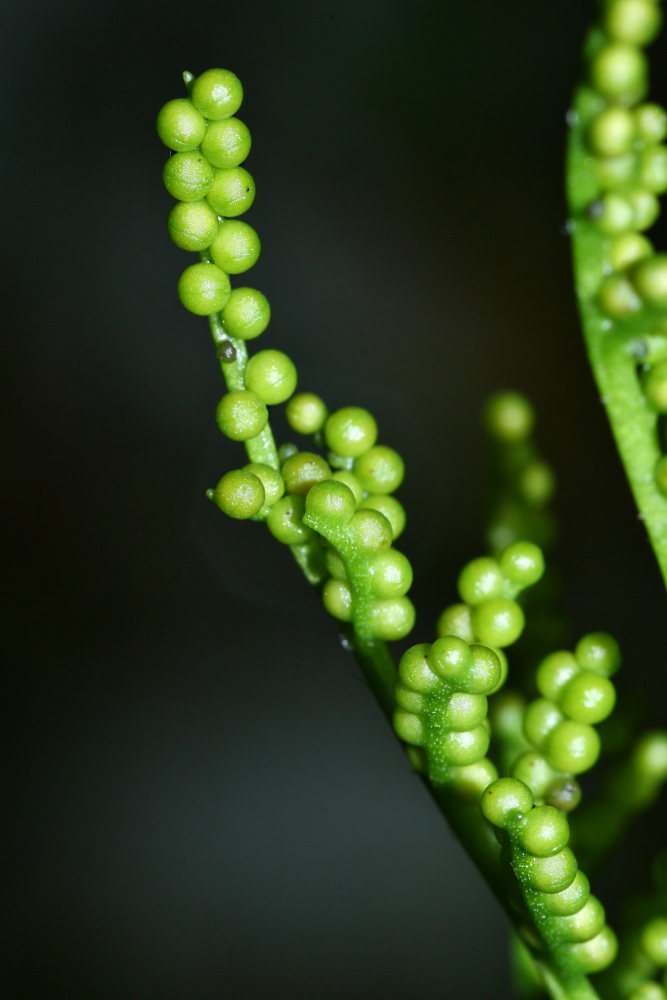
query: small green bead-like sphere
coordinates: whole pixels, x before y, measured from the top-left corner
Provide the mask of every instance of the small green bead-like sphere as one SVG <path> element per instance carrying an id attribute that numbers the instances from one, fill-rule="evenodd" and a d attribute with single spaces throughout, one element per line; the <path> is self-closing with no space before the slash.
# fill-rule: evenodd
<path id="1" fill-rule="evenodd" d="M 250 358 L 247 364 L 245 374 L 245 383 L 247 388 L 254 392 L 269 405 L 285 402 L 294 392 L 297 382 L 297 373 L 294 364 L 286 354 L 278 350 L 268 349 L 259 352 Z"/>
<path id="2" fill-rule="evenodd" d="M 454 692 L 442 713 L 441 720 L 443 726 L 459 731 L 471 730 L 482 724 L 486 717 L 488 704 L 487 698 L 483 695 L 471 694 L 463 692 Z"/>
<path id="3" fill-rule="evenodd" d="M 639 155 L 640 167 L 640 182 L 643 187 L 656 194 L 664 193 L 667 189 L 667 148 L 661 145 L 647 146 Z"/>
<path id="4" fill-rule="evenodd" d="M 349 529 L 359 549 L 367 553 L 378 552 L 386 548 L 391 544 L 392 538 L 391 526 L 385 517 L 377 511 L 370 509 L 358 509 L 349 523 Z"/>
<path id="5" fill-rule="evenodd" d="M 504 686 L 509 674 L 509 665 L 507 657 L 501 649 L 497 648 L 493 648 L 492 651 L 498 659 L 500 664 L 501 670 L 500 677 L 494 688 L 487 693 L 491 694 L 495 694 Z"/>
<path id="6" fill-rule="evenodd" d="M 475 639 L 472 622 L 471 608 L 465 604 L 454 604 L 444 609 L 438 619 L 436 629 L 438 636 L 446 636 L 450 635 L 457 636 L 469 643 L 473 643 Z"/>
<path id="7" fill-rule="evenodd" d="M 632 268 L 631 277 L 634 286 L 641 299 L 649 305 L 664 308 L 667 304 L 667 255 L 660 254 L 640 262 Z"/>
<path id="8" fill-rule="evenodd" d="M 370 493 L 389 494 L 397 489 L 403 481 L 405 469 L 401 456 L 393 449 L 386 446 L 376 446 L 371 448 L 362 455 L 354 460 L 353 471 L 361 483 L 364 490 Z"/>
<path id="9" fill-rule="evenodd" d="M 360 501 L 359 505 L 360 509 L 373 509 L 384 515 L 391 525 L 393 540 L 397 540 L 404 530 L 406 522 L 406 518 L 405 511 L 401 503 L 395 498 L 391 496 L 378 494 L 373 494 Z"/>
<path id="10" fill-rule="evenodd" d="M 238 220 L 231 220 L 223 223 L 219 228 L 215 237 L 209 247 L 209 251 L 214 263 L 228 274 L 236 274 L 243 273 L 255 264 L 259 256 L 261 246 L 256 231 L 246 223 Z"/>
<path id="11" fill-rule="evenodd" d="M 605 926 L 605 911 L 597 897 L 590 895 L 583 907 L 574 914 L 562 918 L 559 922 L 559 928 L 564 938 L 570 941 L 587 941 L 595 937 Z"/>
<path id="12" fill-rule="evenodd" d="M 451 767 L 449 777 L 452 790 L 460 801 L 477 804 L 486 788 L 498 778 L 497 768 L 486 756 L 471 765 Z"/>
<path id="13" fill-rule="evenodd" d="M 626 154 L 632 150 L 636 127 L 633 115 L 627 108 L 612 106 L 604 109 L 594 118 L 589 127 L 588 139 L 591 150 L 596 155 L 610 157 Z"/>
<path id="14" fill-rule="evenodd" d="M 650 779 L 654 782 L 663 782 L 667 777 L 667 733 L 659 730 L 646 733 L 642 736 L 633 750 L 632 759 L 633 766 L 641 775 Z"/>
<path id="15" fill-rule="evenodd" d="M 325 518 L 329 522 L 339 524 L 347 524 L 356 510 L 356 503 L 353 492 L 345 484 L 333 480 L 322 474 L 319 479 L 315 480 L 307 490 L 306 505 L 306 513 Z M 288 464 L 308 453 L 299 453 L 286 461 L 283 467 L 283 475 Z M 296 466 L 295 470 L 300 486 L 302 477 L 300 468 Z M 310 456 L 318 459 L 325 464 L 323 459 L 318 456 Z"/>
<path id="16" fill-rule="evenodd" d="M 429 694 L 440 689 L 441 681 L 432 668 L 431 644 L 422 643 L 411 647 L 402 655 L 399 665 L 399 675 L 402 682 L 411 689 L 422 694 Z"/>
<path id="17" fill-rule="evenodd" d="M 667 112 L 660 105 L 653 103 L 647 103 L 639 106 L 634 109 L 635 122 L 639 138 L 650 144 L 659 143 L 667 137 Z"/>
<path id="18" fill-rule="evenodd" d="M 240 80 L 233 72 L 223 69 L 210 69 L 203 73 L 194 80 L 191 92 L 192 101 L 196 108 L 208 119 L 212 121 L 219 121 L 234 115 L 241 105 L 243 97 L 243 90 Z"/>
<path id="19" fill-rule="evenodd" d="M 335 550 L 328 548 L 325 552 L 325 565 L 327 570 L 332 577 L 344 580 L 348 579 L 347 571 L 343 561 Z"/>
<path id="20" fill-rule="evenodd" d="M 649 960 L 660 966 L 667 966 L 667 918 L 661 917 L 656 917 L 648 922 L 642 930 L 640 938 L 640 945 L 642 950 Z"/>
<path id="21" fill-rule="evenodd" d="M 430 657 L 431 669 L 444 679 L 460 683 L 463 676 L 467 674 L 472 664 L 473 656 L 470 645 L 461 638 L 451 635 L 438 638 L 432 645 L 430 651 Z"/>
<path id="22" fill-rule="evenodd" d="M 641 984 L 629 995 L 628 1000 L 666 1000 L 667 994 L 661 985 L 654 981 L 646 981 Z"/>
<path id="23" fill-rule="evenodd" d="M 547 791 L 556 776 L 556 772 L 551 768 L 543 754 L 537 751 L 527 751 L 519 756 L 512 768 L 512 776 L 528 786 L 536 799 L 544 799 Z"/>
<path id="24" fill-rule="evenodd" d="M 351 490 L 354 496 L 356 504 L 360 505 L 363 498 L 363 491 L 359 482 L 352 472 L 345 470 L 338 470 L 331 475 L 333 480 L 343 483 Z"/>
<path id="25" fill-rule="evenodd" d="M 497 561 L 491 558 L 483 557 L 472 560 L 466 564 L 460 574 L 457 585 L 462 601 L 469 605 L 474 606 L 488 599 L 502 596 L 505 581 Z"/>
<path id="26" fill-rule="evenodd" d="M 349 582 L 330 578 L 325 584 L 322 593 L 322 597 L 323 603 L 326 609 L 331 615 L 339 620 L 348 621 L 352 620 L 352 608 L 353 604 L 351 588 Z"/>
<path id="27" fill-rule="evenodd" d="M 218 232 L 219 224 L 217 217 L 205 200 L 191 202 L 179 202 L 171 208 L 167 220 L 167 230 L 174 243 L 182 249 L 192 251 L 200 251 L 209 247 Z"/>
<path id="28" fill-rule="evenodd" d="M 629 280 L 623 274 L 614 274 L 605 279 L 598 290 L 598 303 L 602 311 L 611 319 L 621 319 L 639 310 L 642 306 L 642 302 Z"/>
<path id="29" fill-rule="evenodd" d="M 657 413 L 667 413 L 667 361 L 662 361 L 656 365 L 651 365 L 650 371 L 647 372 L 642 381 L 642 387 L 644 391 L 644 396 L 649 406 Z"/>
<path id="30" fill-rule="evenodd" d="M 612 43 L 602 47 L 591 62 L 590 70 L 592 83 L 601 96 L 608 100 L 629 103 L 643 98 L 646 89 L 647 71 L 646 59 L 642 52 L 630 45 L 619 43 Z"/>
<path id="31" fill-rule="evenodd" d="M 662 456 L 656 464 L 655 473 L 655 478 L 656 484 L 660 492 L 665 496 L 667 496 L 667 456 Z"/>
<path id="32" fill-rule="evenodd" d="M 278 458 L 281 465 L 289 458 L 298 453 L 299 449 L 294 443 L 283 443 L 278 449 Z"/>
<path id="33" fill-rule="evenodd" d="M 560 706 L 565 715 L 576 721 L 592 725 L 601 722 L 612 713 L 616 700 L 616 692 L 613 684 L 608 678 L 592 671 L 584 670 L 577 673 L 566 685 L 561 692 Z"/>
<path id="34" fill-rule="evenodd" d="M 591 165 L 599 186 L 602 191 L 612 190 L 630 181 L 635 172 L 637 159 L 635 153 L 629 153 L 621 156 L 600 158 L 593 161 Z"/>
<path id="35" fill-rule="evenodd" d="M 540 663 L 537 669 L 536 676 L 537 689 L 544 698 L 554 702 L 558 700 L 565 685 L 579 672 L 580 668 L 573 654 L 567 651 L 557 651 L 546 656 Z"/>
<path id="36" fill-rule="evenodd" d="M 482 811 L 487 820 L 497 827 L 504 828 L 511 824 L 520 816 L 528 813 L 533 808 L 533 795 L 529 788 L 522 782 L 514 778 L 505 777 L 494 781 L 485 791 L 481 800 Z"/>
<path id="37" fill-rule="evenodd" d="M 571 884 L 565 889 L 557 893 L 548 893 L 541 897 L 541 901 L 549 913 L 554 916 L 569 916 L 580 911 L 587 901 L 590 895 L 590 886 L 589 881 L 585 874 L 579 870 Z"/>
<path id="38" fill-rule="evenodd" d="M 471 664 L 461 681 L 462 688 L 468 692 L 479 694 L 489 695 L 498 689 L 502 682 L 502 666 L 500 660 L 500 652 L 483 645 L 473 644 L 470 648 L 472 656 Z"/>
<path id="39" fill-rule="evenodd" d="M 455 766 L 463 766 L 474 763 L 484 757 L 488 749 L 490 740 L 489 734 L 486 728 L 481 725 L 470 731 L 461 731 L 452 730 L 444 734 L 439 741 L 439 746 L 448 764 Z"/>
<path id="40" fill-rule="evenodd" d="M 312 530 L 303 523 L 303 516 L 305 512 L 305 500 L 299 496 L 285 496 L 276 502 L 271 509 L 267 517 L 267 525 L 272 534 L 276 539 L 284 544 L 299 545 L 306 543 L 313 534 Z"/>
<path id="41" fill-rule="evenodd" d="M 595 202 L 589 209 L 591 217 L 594 221 L 596 226 L 603 234 L 612 236 L 626 231 L 632 227 L 634 222 L 634 212 L 632 206 L 625 197 L 613 192 L 604 195 L 600 200 Z"/>
<path id="42" fill-rule="evenodd" d="M 221 121 L 211 122 L 207 128 L 201 144 L 201 151 L 212 166 L 219 169 L 229 169 L 240 165 L 248 156 L 251 146 L 251 137 L 248 127 L 237 118 L 231 117 Z"/>
<path id="43" fill-rule="evenodd" d="M 511 644 L 516 641 L 523 631 L 525 620 L 521 607 L 514 601 L 501 598 L 486 601 L 474 608 L 472 612 L 473 629 L 479 640 L 484 644 L 502 648 Z"/>
<path id="44" fill-rule="evenodd" d="M 265 296 L 260 292 L 254 289 L 246 287 L 239 287 L 232 291 L 227 304 L 222 313 L 222 324 L 225 331 L 229 336 L 245 340 L 253 339 L 263 333 L 270 321 L 270 306 Z"/>
<path id="45" fill-rule="evenodd" d="M 284 482 L 279 472 L 268 465 L 261 463 L 252 462 L 243 467 L 244 471 L 251 472 L 259 478 L 264 488 L 265 496 L 265 508 L 270 508 L 283 496 L 285 489 Z"/>
<path id="46" fill-rule="evenodd" d="M 207 194 L 206 198 L 213 210 L 219 215 L 227 218 L 239 216 L 250 208 L 254 200 L 256 191 L 254 180 L 248 171 L 241 167 L 216 170 Z"/>
<path id="47" fill-rule="evenodd" d="M 582 789 L 578 782 L 573 777 L 559 777 L 548 787 L 545 797 L 546 804 L 553 806 L 564 813 L 568 813 L 577 808 L 581 801 L 582 795 Z"/>
<path id="48" fill-rule="evenodd" d="M 178 287 L 178 295 L 183 305 L 190 311 L 197 315 L 210 315 L 221 310 L 229 299 L 230 293 L 230 285 L 228 276 L 215 265 L 203 262 L 194 264 L 185 269 L 179 280 Z"/>
<path id="49" fill-rule="evenodd" d="M 268 411 L 266 405 L 252 392 L 245 390 L 234 390 L 224 395 L 218 405 L 216 412 L 216 421 L 220 430 L 232 440 L 243 441 L 249 440 L 257 436 L 264 428 L 268 420 Z"/>
<path id="50" fill-rule="evenodd" d="M 254 517 L 260 510 L 264 504 L 265 498 L 264 488 L 260 479 L 252 473 L 242 470 L 234 470 L 225 474 L 216 486 L 214 493 L 214 501 L 223 512 L 236 519 L 246 519 Z"/>
<path id="51" fill-rule="evenodd" d="M 371 610 L 371 616 L 373 635 L 377 638 L 387 641 L 395 641 L 405 637 L 411 631 L 414 626 L 416 614 L 413 604 L 406 596 L 374 601 Z"/>
<path id="52" fill-rule="evenodd" d="M 427 699 L 421 694 L 397 682 L 394 693 L 397 706 L 411 712 L 418 714 L 424 712 L 428 706 Z"/>
<path id="53" fill-rule="evenodd" d="M 647 238 L 637 233 L 627 233 L 616 238 L 611 245 L 609 252 L 609 260 L 613 270 L 620 271 L 651 255 L 653 251 L 652 245 Z"/>
<path id="54" fill-rule="evenodd" d="M 524 588 L 532 585 L 540 579 L 544 572 L 544 559 L 541 549 L 535 544 L 525 541 L 520 541 L 507 548 L 502 554 L 500 560 L 500 568 L 505 577 L 513 583 Z"/>
<path id="55" fill-rule="evenodd" d="M 332 472 L 325 460 L 319 454 L 306 452 L 299 452 L 286 460 L 281 467 L 281 473 L 285 482 L 285 487 L 288 494 L 306 497 L 312 486 L 330 478 Z M 342 493 L 345 497 L 345 520 L 347 521 L 356 507 L 351 491 L 344 486 L 336 487 L 332 485 L 327 488 L 327 494 L 334 494 L 339 497 Z M 348 498 L 353 504 L 351 513 L 347 511 Z"/>
<path id="56" fill-rule="evenodd" d="M 354 406 L 348 406 L 333 412 L 327 419 L 324 430 L 325 439 L 329 448 L 337 455 L 344 457 L 357 457 L 362 455 L 370 449 L 376 442 L 378 430 L 376 421 L 367 410 Z"/>
<path id="57" fill-rule="evenodd" d="M 547 699 L 540 698 L 533 701 L 526 710 L 523 727 L 524 734 L 529 743 L 540 749 L 546 747 L 550 734 L 556 726 L 564 720 L 563 714 L 555 703 Z M 559 768 L 555 770 L 564 770 Z"/>
<path id="58" fill-rule="evenodd" d="M 621 662 L 621 653 L 617 642 L 612 636 L 604 632 L 596 632 L 587 634 L 581 638 L 575 649 L 574 654 L 577 662 L 582 669 L 588 669 L 607 676 L 611 676 L 619 669 Z"/>
<path id="59" fill-rule="evenodd" d="M 315 434 L 322 429 L 327 417 L 327 409 L 322 399 L 313 393 L 299 393 L 292 397 L 286 407 L 285 415 L 289 426 L 298 433 L 305 435 Z"/>
<path id="60" fill-rule="evenodd" d="M 603 24 L 609 36 L 615 41 L 640 46 L 646 45 L 655 38 L 659 30 L 661 21 L 660 11 L 655 0 L 613 0 L 606 9 Z"/>
<path id="61" fill-rule="evenodd" d="M 576 859 L 570 848 L 566 847 L 556 854 L 548 857 L 531 857 L 525 872 L 526 879 L 533 889 L 546 893 L 560 893 L 571 885 L 577 873 L 578 868 Z"/>
<path id="62" fill-rule="evenodd" d="M 582 972 L 590 974 L 601 971 L 611 965 L 618 952 L 618 942 L 613 930 L 606 924 L 599 934 L 589 940 L 569 945 L 568 950 L 568 958 L 580 968 Z"/>
<path id="63" fill-rule="evenodd" d="M 526 852 L 534 856 L 543 857 L 552 855 L 561 850 L 567 845 L 569 838 L 569 825 L 564 815 L 557 809 L 548 805 L 538 805 L 525 815 L 519 828 L 518 838 L 521 845 Z"/>
<path id="64" fill-rule="evenodd" d="M 213 178 L 213 169 L 200 151 L 177 152 L 167 160 L 163 172 L 163 179 L 166 189 L 173 197 L 182 202 L 199 201 L 205 197 Z"/>
<path id="65" fill-rule="evenodd" d="M 546 757 L 553 768 L 567 774 L 578 774 L 589 770 L 596 762 L 600 753 L 600 738 L 595 729 L 585 723 L 569 720 L 560 722 L 551 730 L 546 743 Z"/>
<path id="66" fill-rule="evenodd" d="M 534 460 L 528 463 L 518 476 L 517 485 L 523 499 L 533 506 L 541 507 L 551 499 L 555 491 L 555 477 L 552 469 L 546 462 Z"/>
<path id="67" fill-rule="evenodd" d="M 413 574 L 411 564 L 404 554 L 390 547 L 379 553 L 373 558 L 368 567 L 373 593 L 380 598 L 402 597 L 412 586 Z"/>
<path id="68" fill-rule="evenodd" d="M 628 192 L 626 196 L 633 210 L 633 228 L 639 232 L 647 229 L 651 227 L 657 219 L 660 213 L 660 204 L 658 199 L 653 192 L 644 188 L 637 188 Z M 651 246 L 651 254 L 653 249 Z"/>
<path id="69" fill-rule="evenodd" d="M 186 152 L 195 150 L 200 144 L 206 131 L 206 121 L 189 100 L 183 98 L 170 101 L 162 107 L 157 118 L 157 128 L 158 134 L 163 143 L 170 149 L 177 152 Z"/>
<path id="70" fill-rule="evenodd" d="M 421 718 L 415 714 L 399 708 L 394 713 L 393 720 L 393 724 L 395 731 L 399 737 L 405 742 L 415 746 L 421 746 L 425 744 L 427 739 L 427 732 L 425 724 Z"/>
<path id="71" fill-rule="evenodd" d="M 523 395 L 513 392 L 502 392 L 494 395 L 487 401 L 484 411 L 485 425 L 491 436 L 501 441 L 510 443 L 526 439 L 531 433 L 534 423 L 534 412 L 532 406 Z"/>

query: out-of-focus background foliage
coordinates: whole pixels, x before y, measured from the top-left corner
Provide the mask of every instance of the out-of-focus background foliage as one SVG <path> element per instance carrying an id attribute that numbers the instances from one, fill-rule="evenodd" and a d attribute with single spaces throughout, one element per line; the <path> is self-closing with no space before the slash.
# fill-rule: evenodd
<path id="1" fill-rule="evenodd" d="M 241 448 L 221 439 L 212 417 L 223 388 L 205 322 L 184 312 L 176 297 L 177 275 L 192 259 L 169 242 L 163 222 L 171 202 L 160 181 L 166 153 L 153 131 L 157 108 L 182 92 L 180 73 L 224 65 L 241 76 L 247 95 L 239 115 L 251 128 L 257 199 L 247 217 L 264 241 L 260 263 L 242 281 L 266 292 L 275 318 L 256 347 L 279 347 L 297 362 L 301 388 L 321 393 L 329 405 L 367 404 L 378 417 L 382 439 L 404 453 L 409 471 L 401 496 L 411 517 L 401 544 L 416 568 L 417 642 L 433 639 L 436 613 L 452 599 L 461 562 L 482 552 L 481 522 L 487 473 L 478 411 L 487 392 L 507 386 L 531 393 L 539 410 L 539 442 L 559 475 L 560 563 L 573 640 L 588 629 L 613 629 L 626 652 L 625 686 L 643 691 L 654 723 L 664 702 L 665 605 L 656 569 L 622 477 L 584 356 L 571 287 L 562 182 L 565 114 L 592 3 L 444 3 L 427 0 L 186 4 L 143 0 L 9 0 L 2 9 L 5 383 L 6 511 L 4 756 L 5 856 L 2 944 L 7 997 L 82 998 L 368 998 L 507 996 L 506 930 L 502 916 L 415 779 L 329 621 L 283 551 L 260 525 L 228 522 L 202 495 L 223 472 L 242 463 Z"/>

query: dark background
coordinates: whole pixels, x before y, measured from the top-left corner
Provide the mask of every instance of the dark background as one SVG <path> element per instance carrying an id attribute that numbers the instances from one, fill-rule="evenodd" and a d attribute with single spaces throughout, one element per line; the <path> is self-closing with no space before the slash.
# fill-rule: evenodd
<path id="1" fill-rule="evenodd" d="M 212 415 L 223 388 L 205 322 L 184 312 L 176 297 L 177 276 L 191 259 L 168 242 L 163 222 L 171 202 L 160 181 L 165 152 L 153 128 L 158 107 L 182 92 L 180 73 L 224 65 L 240 75 L 247 95 L 240 113 L 255 141 L 247 165 L 257 181 L 257 201 L 246 217 L 263 239 L 262 259 L 244 281 L 265 291 L 274 315 L 260 346 L 282 348 L 297 362 L 301 388 L 321 393 L 330 405 L 365 404 L 378 416 L 382 438 L 405 454 L 409 472 L 401 495 L 411 519 L 400 546 L 414 562 L 419 613 L 414 642 L 433 638 L 436 613 L 453 599 L 461 562 L 479 553 L 487 466 L 478 413 L 487 392 L 505 386 L 528 392 L 538 404 L 540 444 L 559 475 L 560 563 L 573 640 L 592 628 L 614 630 L 627 656 L 620 686 L 645 692 L 654 724 L 664 703 L 665 612 L 661 584 L 620 470 L 584 354 L 571 285 L 562 188 L 564 118 L 592 3 L 416 1 L 190 3 L 5 3 L 2 10 L 5 372 L 6 510 L 4 755 L 5 859 L 2 941 L 8 998 L 364 998 L 508 996 L 505 921 L 416 781 L 328 619 L 281 547 L 258 525 L 227 521 L 202 495 L 226 469 L 242 464 L 241 450 L 216 432 Z"/>

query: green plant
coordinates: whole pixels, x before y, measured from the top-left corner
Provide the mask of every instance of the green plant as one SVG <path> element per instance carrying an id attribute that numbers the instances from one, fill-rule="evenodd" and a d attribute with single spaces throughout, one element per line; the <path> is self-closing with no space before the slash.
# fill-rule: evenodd
<path id="1" fill-rule="evenodd" d="M 615 709 L 616 691 L 610 678 L 621 664 L 618 646 L 608 633 L 589 633 L 570 651 L 551 648 L 549 620 L 553 603 L 543 552 L 550 549 L 553 476 L 532 442 L 533 408 L 519 393 L 500 393 L 486 405 L 486 426 L 495 449 L 496 491 L 487 532 L 489 554 L 468 562 L 458 578 L 460 602 L 441 612 L 435 642 L 410 646 L 396 667 L 385 642 L 404 639 L 414 625 L 410 561 L 393 546 L 405 524 L 405 511 L 394 496 L 406 471 L 400 454 L 378 440 L 378 426 L 369 411 L 353 405 L 331 412 L 313 392 L 298 392 L 295 364 L 279 350 L 261 350 L 249 358 L 245 342 L 262 334 L 270 320 L 270 306 L 260 291 L 231 285 L 228 275 L 242 274 L 256 262 L 261 248 L 254 229 L 235 219 L 253 203 L 255 182 L 242 165 L 251 147 L 248 129 L 234 117 L 242 101 L 241 83 L 227 70 L 211 70 L 196 78 L 184 73 L 189 99 L 170 101 L 158 116 L 158 132 L 174 154 L 165 167 L 165 185 L 181 202 L 169 213 L 168 230 L 177 246 L 200 253 L 200 261 L 187 267 L 178 285 L 183 306 L 208 318 L 228 391 L 218 405 L 217 422 L 224 435 L 245 443 L 250 464 L 225 474 L 208 496 L 231 517 L 264 522 L 292 554 L 347 638 L 372 689 L 431 794 L 490 885 L 514 927 L 521 992 L 527 996 L 545 989 L 555 998 L 666 996 L 653 978 L 667 965 L 667 917 L 662 860 L 657 861 L 656 885 L 619 943 L 588 881 L 637 813 L 652 803 L 667 775 L 667 733 L 640 733 L 624 758 L 611 766 L 606 786 L 583 797 L 578 777 L 592 768 L 606 747 L 598 729 Z M 591 358 L 635 496 L 664 573 L 667 569 L 666 460 L 661 456 L 659 414 L 667 412 L 667 263 L 640 233 L 657 218 L 657 194 L 667 189 L 667 117 L 658 106 L 643 104 L 646 68 L 640 48 L 659 30 L 659 9 L 653 0 L 609 0 L 586 46 L 586 77 L 570 115 L 571 136 L 568 173 L 578 292 Z M 313 439 L 304 450 L 274 441 L 267 407 L 283 403 L 293 432 Z M 521 682 L 521 653 L 510 668 L 504 650 L 521 639 L 530 671 Z M 588 976 L 606 971 L 594 986 Z"/>

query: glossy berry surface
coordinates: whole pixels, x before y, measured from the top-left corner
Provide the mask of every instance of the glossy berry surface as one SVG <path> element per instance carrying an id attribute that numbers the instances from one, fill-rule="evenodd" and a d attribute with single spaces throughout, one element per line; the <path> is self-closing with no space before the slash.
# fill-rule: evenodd
<path id="1" fill-rule="evenodd" d="M 267 518 L 267 526 L 276 539 L 284 544 L 295 545 L 304 544 L 313 534 L 312 530 L 303 523 L 303 516 L 305 512 L 305 500 L 299 496 L 286 496 L 278 500 L 271 509 Z"/>
<path id="2" fill-rule="evenodd" d="M 264 489 L 260 479 L 252 473 L 244 470 L 235 470 L 225 474 L 219 482 L 214 491 L 214 500 L 223 512 L 236 519 L 246 519 L 255 516 L 263 506 L 265 499 Z"/>
<path id="3" fill-rule="evenodd" d="M 213 179 L 206 194 L 206 198 L 212 209 L 219 215 L 225 217 L 236 217 L 247 211 L 253 204 L 256 192 L 254 179 L 248 171 L 241 166 L 232 168 L 215 170 Z"/>
<path id="4" fill-rule="evenodd" d="M 222 121 L 211 122 L 207 127 L 201 143 L 201 151 L 212 166 L 219 169 L 229 169 L 240 165 L 248 157 L 251 146 L 251 138 L 249 130 L 245 124 L 237 118 L 232 117 Z"/>
<path id="5" fill-rule="evenodd" d="M 236 274 L 243 273 L 255 264 L 259 256 L 261 247 L 259 239 L 254 229 L 245 222 L 238 220 L 230 220 L 222 223 L 209 247 L 209 252 L 214 263 L 228 274 Z"/>
<path id="6" fill-rule="evenodd" d="M 178 202 L 170 211 L 167 221 L 167 228 L 170 236 L 174 243 L 182 249 L 192 251 L 201 251 L 209 247 L 218 232 L 219 224 L 217 217 L 205 200 L 191 202 Z"/>
<path id="7" fill-rule="evenodd" d="M 226 274 L 213 264 L 205 263 L 198 263 L 190 266 L 182 274 L 178 284 L 178 295 L 183 305 L 190 311 L 198 315 L 208 315 L 220 311 L 226 304 L 230 296 L 230 283 Z"/>
<path id="8" fill-rule="evenodd" d="M 246 287 L 239 287 L 232 291 L 221 317 L 224 330 L 229 336 L 245 340 L 253 339 L 263 333 L 270 321 L 270 307 L 267 299 L 262 293 L 254 289 Z"/>
<path id="9" fill-rule="evenodd" d="M 193 83 L 191 94 L 193 104 L 204 117 L 213 121 L 225 119 L 235 114 L 241 105 L 243 97 L 243 91 L 241 83 L 237 76 L 231 71 L 223 69 L 210 69 L 201 74 Z"/>
<path id="10" fill-rule="evenodd" d="M 375 443 L 378 431 L 376 422 L 368 411 L 359 407 L 349 406 L 336 411 L 329 416 L 324 427 L 324 435 L 328 446 L 335 454 L 345 457 L 358 457 L 368 451 Z"/>
<path id="11" fill-rule="evenodd" d="M 297 375 L 295 366 L 288 356 L 280 351 L 270 349 L 259 352 L 251 357 L 246 365 L 245 380 L 246 387 L 255 393 L 267 404 L 276 404 L 286 401 L 294 392 L 297 382 Z"/>
<path id="12" fill-rule="evenodd" d="M 399 487 L 403 481 L 405 470 L 403 461 L 396 451 L 389 447 L 378 445 L 368 450 L 354 461 L 353 470 L 365 490 L 371 493 L 387 494 L 391 493 Z"/>
<path id="13" fill-rule="evenodd" d="M 188 99 L 181 98 L 170 101 L 162 107 L 157 118 L 157 128 L 158 134 L 163 143 L 170 149 L 177 152 L 194 150 L 200 145 L 206 130 L 206 120 Z"/>
<path id="14" fill-rule="evenodd" d="M 299 452 L 286 460 L 280 467 L 287 493 L 305 497 L 313 485 L 331 477 L 331 471 L 326 461 L 319 454 L 304 452 Z"/>
<path id="15" fill-rule="evenodd" d="M 322 399 L 313 393 L 300 393 L 295 395 L 290 399 L 285 412 L 287 421 L 290 427 L 298 433 L 306 435 L 314 434 L 322 429 L 327 418 L 327 409 Z"/>
<path id="16" fill-rule="evenodd" d="M 405 528 L 406 522 L 406 516 L 405 511 L 401 503 L 396 498 L 385 495 L 372 494 L 360 501 L 359 507 L 363 509 L 372 509 L 376 510 L 384 516 L 390 524 L 394 541 L 397 540 Z"/>
<path id="17" fill-rule="evenodd" d="M 226 394 L 220 401 L 216 411 L 216 421 L 220 430 L 232 440 L 245 441 L 257 436 L 264 428 L 268 419 L 268 411 L 264 402 L 252 392 L 245 390 L 236 390 Z"/>
<path id="18" fill-rule="evenodd" d="M 213 179 L 213 170 L 210 164 L 199 151 L 177 152 L 167 160 L 163 172 L 163 181 L 168 192 L 176 199 L 182 201 L 196 201 L 204 198 Z"/>

